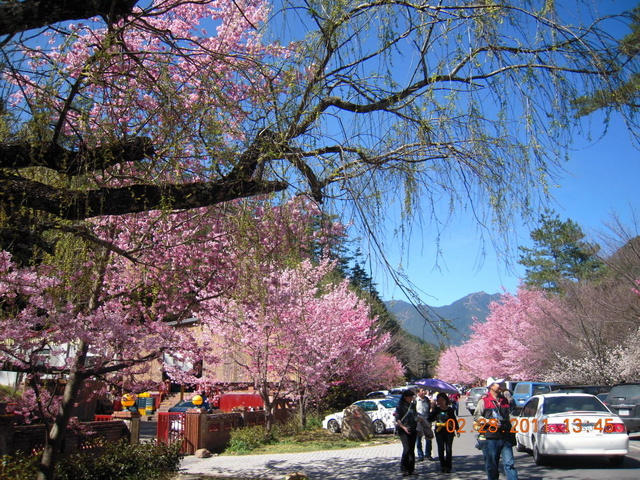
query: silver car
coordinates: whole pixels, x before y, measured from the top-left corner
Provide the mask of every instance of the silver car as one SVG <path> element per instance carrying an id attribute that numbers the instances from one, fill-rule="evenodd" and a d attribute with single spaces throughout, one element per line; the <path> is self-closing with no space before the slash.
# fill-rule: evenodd
<path id="1" fill-rule="evenodd" d="M 487 387 L 472 387 L 467 393 L 465 404 L 467 409 L 471 415 L 473 415 L 477 404 L 480 399 L 487 393 L 488 389 Z"/>

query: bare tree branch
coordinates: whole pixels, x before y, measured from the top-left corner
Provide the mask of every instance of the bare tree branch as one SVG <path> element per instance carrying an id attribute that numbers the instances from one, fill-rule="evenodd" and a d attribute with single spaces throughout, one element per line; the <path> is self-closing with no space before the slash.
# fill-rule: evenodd
<path id="1" fill-rule="evenodd" d="M 0 2 L 0 35 L 8 35 L 42 27 L 64 21 L 85 19 L 97 16 L 108 18 L 118 17 L 130 14 L 137 0 L 28 0 L 24 1 Z"/>

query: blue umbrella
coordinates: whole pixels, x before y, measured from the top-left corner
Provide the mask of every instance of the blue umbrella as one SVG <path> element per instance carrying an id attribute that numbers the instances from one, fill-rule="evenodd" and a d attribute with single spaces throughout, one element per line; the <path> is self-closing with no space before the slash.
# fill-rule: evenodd
<path id="1" fill-rule="evenodd" d="M 428 389 L 449 394 L 454 394 L 459 393 L 459 390 L 454 386 L 442 380 L 435 378 L 424 378 L 413 383 L 416 385 L 422 386 Z"/>

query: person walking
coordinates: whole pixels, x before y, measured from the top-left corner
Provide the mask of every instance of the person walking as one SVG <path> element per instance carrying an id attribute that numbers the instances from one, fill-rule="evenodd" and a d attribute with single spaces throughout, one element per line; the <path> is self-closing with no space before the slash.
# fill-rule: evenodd
<path id="1" fill-rule="evenodd" d="M 456 416 L 459 416 L 459 404 L 460 394 L 458 393 L 454 393 L 449 395 L 449 400 L 451 401 L 451 405 L 454 410 Z"/>
<path id="2" fill-rule="evenodd" d="M 499 480 L 499 463 L 501 457 L 506 480 L 518 480 L 513 451 L 513 435 L 511 434 L 510 407 L 508 400 L 502 394 L 499 383 L 492 383 L 489 388 L 489 392 L 479 400 L 474 413 L 474 427 L 486 440 L 482 442 L 482 451 L 484 458 L 487 480 Z"/>
<path id="3" fill-rule="evenodd" d="M 418 415 L 418 424 L 416 444 L 418 458 L 417 461 L 423 461 L 425 457 L 431 461 L 433 460 L 432 453 L 432 445 L 433 431 L 429 432 L 432 426 L 428 423 L 428 419 L 431 408 L 431 403 L 427 395 L 427 392 L 425 388 L 419 388 L 417 393 L 416 404 L 416 408 Z M 423 438 L 424 440 L 424 450 L 423 447 Z"/>
<path id="4" fill-rule="evenodd" d="M 452 469 L 452 447 L 454 436 L 460 436 L 458 421 L 447 394 L 440 392 L 436 398 L 436 402 L 429 415 L 429 420 L 435 425 L 435 437 L 437 445 L 441 472 L 446 473 L 450 473 Z"/>
<path id="5" fill-rule="evenodd" d="M 515 400 L 513 399 L 512 392 L 507 389 L 502 390 L 502 394 L 507 401 L 509 405 L 509 414 L 513 414 L 516 408 Z"/>
<path id="6" fill-rule="evenodd" d="M 396 420 L 397 431 L 403 447 L 400 465 L 401 471 L 403 476 L 415 475 L 415 455 L 417 432 L 418 415 L 414 398 L 415 394 L 412 390 L 407 389 L 402 392 L 402 397 L 394 413 Z"/>

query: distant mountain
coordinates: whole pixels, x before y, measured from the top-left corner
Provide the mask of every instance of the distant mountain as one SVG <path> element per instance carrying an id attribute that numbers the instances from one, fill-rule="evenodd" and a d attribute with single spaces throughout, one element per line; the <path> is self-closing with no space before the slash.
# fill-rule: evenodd
<path id="1" fill-rule="evenodd" d="M 484 292 L 478 292 L 466 296 L 450 305 L 438 307 L 431 307 L 427 305 L 421 305 L 417 308 L 405 301 L 395 300 L 385 302 L 389 312 L 393 313 L 404 330 L 426 341 L 437 345 L 442 342 L 448 345 L 461 345 L 470 333 L 470 326 L 475 318 L 484 321 L 489 313 L 489 306 L 492 302 L 500 300 L 502 294 L 488 294 Z M 430 319 L 438 333 L 427 323 L 424 316 Z M 443 319 L 448 320 L 452 328 L 447 327 Z"/>

